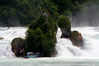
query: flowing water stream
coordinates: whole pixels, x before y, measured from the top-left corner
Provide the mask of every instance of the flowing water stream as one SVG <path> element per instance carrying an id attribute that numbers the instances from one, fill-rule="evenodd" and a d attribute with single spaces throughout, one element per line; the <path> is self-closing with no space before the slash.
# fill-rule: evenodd
<path id="1" fill-rule="evenodd" d="M 72 45 L 71 41 L 68 39 L 60 38 L 61 34 L 61 31 L 59 27 L 58 30 L 56 37 L 57 37 L 56 49 L 58 53 L 56 56 L 57 57 L 45 58 L 35 58 L 31 59 L 17 58 L 15 56 L 11 50 L 11 48 L 10 44 L 13 38 L 20 37 L 25 38 L 25 33 L 27 29 L 28 28 L 22 27 L 16 27 L 10 28 L 4 27 L 0 27 L 0 37 L 5 38 L 1 40 L 0 41 L 0 66 L 99 66 L 99 51 L 98 53 L 99 49 L 99 27 L 73 27 L 72 30 L 77 30 L 81 33 L 83 37 L 84 43 L 82 47 L 77 47 Z"/>

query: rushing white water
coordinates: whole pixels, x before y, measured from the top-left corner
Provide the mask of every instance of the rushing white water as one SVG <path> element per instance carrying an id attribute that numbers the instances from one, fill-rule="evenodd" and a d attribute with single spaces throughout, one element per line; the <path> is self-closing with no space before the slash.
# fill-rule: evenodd
<path id="1" fill-rule="evenodd" d="M 23 37 L 25 37 L 25 33 L 27 28 L 18 27 L 10 28 L 4 27 L 0 27 L 0 37 L 4 38 L 1 40 L 0 41 L 0 58 L 4 58 L 15 57 L 15 56 L 11 50 L 11 45 L 10 44 L 12 40 L 13 39 L 19 37 L 25 38 Z"/>
<path id="2" fill-rule="evenodd" d="M 98 54 L 99 48 L 99 27 L 73 27 L 72 31 L 73 30 L 76 30 L 80 32 L 82 34 L 84 42 L 83 46 L 80 48 L 81 47 L 76 47 L 72 45 L 69 39 L 65 39 L 64 37 L 64 39 L 60 38 L 61 34 L 60 28 L 59 30 L 58 28 L 57 38 L 58 42 L 57 40 L 58 43 L 56 44 L 56 48 L 58 52 L 57 58 L 58 57 L 78 57 L 93 58 L 98 57 L 99 59 L 99 52 Z"/>
<path id="3" fill-rule="evenodd" d="M 91 57 L 91 58 L 95 57 L 99 57 L 99 52 L 98 54 L 99 48 L 98 49 L 99 43 L 99 27 L 73 27 L 72 31 L 73 30 L 77 30 L 82 34 L 84 42 L 83 47 L 80 48 L 80 47 L 73 46 L 70 40 L 69 39 L 61 38 L 60 39 L 61 34 L 62 34 L 60 29 L 58 27 L 58 31 L 56 36 L 57 38 L 56 49 L 58 53 L 56 56 L 57 57 L 64 57 L 62 58 L 71 57 L 69 58 L 74 57 Z M 28 28 L 20 27 L 9 28 L 5 27 L 6 28 L 2 27 L 0 29 L 0 37 L 5 38 L 2 40 L 0 40 L 0 58 L 4 58 L 4 57 L 8 58 L 11 57 L 15 57 L 12 51 L 11 52 L 11 48 L 10 44 L 13 38 L 20 37 L 24 38 L 25 37 L 25 33 L 27 29 Z"/>
<path id="4" fill-rule="evenodd" d="M 58 51 L 57 57 L 85 57 L 89 55 L 84 51 L 81 49 L 80 48 L 80 47 L 73 46 L 70 40 L 69 39 L 61 38 L 60 37 L 62 33 L 60 29 L 61 28 L 58 28 L 57 37 L 56 35 L 57 39 L 56 47 L 57 53 Z"/>
<path id="5" fill-rule="evenodd" d="M 98 49 L 99 43 L 99 27 L 73 27 L 72 31 L 73 30 L 78 30 L 82 35 L 84 40 L 84 44 L 82 48 L 77 47 L 72 45 L 71 41 L 69 39 L 61 38 L 60 39 L 61 34 L 61 30 L 59 28 L 58 30 L 56 38 L 57 37 L 56 49 L 58 53 L 56 56 L 57 57 L 47 58 L 38 58 L 28 59 L 16 58 L 11 50 L 11 48 L 10 44 L 13 38 L 20 37 L 24 38 L 25 37 L 25 33 L 27 29 L 28 28 L 20 27 L 15 27 L 13 28 L 0 28 L 0 37 L 5 38 L 2 40 L 0 40 L 0 66 L 9 66 L 7 65 L 12 66 L 34 66 L 32 65 L 37 66 L 99 66 L 99 59 L 97 59 L 97 57 L 99 58 L 99 52 L 98 54 L 99 48 Z"/>
<path id="6" fill-rule="evenodd" d="M 82 34 L 84 41 L 84 43 L 83 50 L 86 51 L 87 54 L 89 54 L 89 56 L 93 58 L 94 57 L 99 57 L 99 51 L 98 53 L 99 49 L 99 46 L 98 48 L 99 44 L 99 27 L 77 27 L 73 28 L 73 30 L 77 30 Z"/>

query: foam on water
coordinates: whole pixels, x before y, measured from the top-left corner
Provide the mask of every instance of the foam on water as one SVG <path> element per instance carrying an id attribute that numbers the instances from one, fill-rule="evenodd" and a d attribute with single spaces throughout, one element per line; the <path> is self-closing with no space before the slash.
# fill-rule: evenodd
<path id="1" fill-rule="evenodd" d="M 91 56 L 89 57 L 99 57 L 99 52 L 98 54 L 99 48 L 98 49 L 99 45 L 99 27 L 77 27 L 73 28 L 73 30 L 77 30 L 82 34 L 84 41 L 84 43 L 83 50 L 87 52 L 85 53 L 87 53 Z"/>
<path id="2" fill-rule="evenodd" d="M 16 58 L 13 58 L 9 59 L 0 59 L 1 61 L 0 62 L 0 66 L 99 66 L 99 60 L 95 59 L 86 59 L 72 58 L 60 58 L 62 59 L 58 58 L 39 58 L 25 59 Z"/>
<path id="3" fill-rule="evenodd" d="M 0 37 L 5 38 L 2 40 L 0 40 L 0 58 L 4 58 L 15 57 L 15 56 L 11 50 L 11 45 L 10 45 L 12 40 L 15 38 L 20 37 L 24 38 L 25 37 L 25 33 L 27 29 L 27 28 L 22 27 L 24 28 L 20 27 L 12 27 L 10 28 L 6 27 L 0 27 Z"/>
<path id="4" fill-rule="evenodd" d="M 99 48 L 98 50 L 99 42 L 99 27 L 73 27 L 72 31 L 73 30 L 77 30 L 81 33 L 83 37 L 84 43 L 82 48 L 78 47 L 72 45 L 71 41 L 69 39 L 61 38 L 60 37 L 62 33 L 59 27 L 58 29 L 57 36 L 56 34 L 57 40 L 56 47 L 57 53 L 56 57 L 64 57 L 62 58 L 66 57 L 64 58 L 69 57 L 69 58 L 74 57 L 92 57 L 90 58 L 95 57 L 99 57 L 99 52 L 98 54 Z M 0 29 L 0 37 L 5 38 L 2 40 L 0 40 L 0 58 L 5 57 L 15 57 L 12 51 L 11 52 L 11 48 L 10 44 L 13 38 L 20 37 L 24 38 L 25 37 L 25 33 L 27 29 L 28 28 L 21 27 L 17 27 L 9 28 L 5 27 L 5 28 L 3 27 L 1 28 Z"/>
<path id="5" fill-rule="evenodd" d="M 62 33 L 59 27 L 58 30 L 56 37 L 57 37 L 56 49 L 58 53 L 56 56 L 59 57 L 85 57 L 89 55 L 79 47 L 73 46 L 70 40 L 69 39 L 61 38 L 60 38 Z"/>
<path id="6" fill-rule="evenodd" d="M 99 44 L 98 45 L 99 41 L 99 31 L 98 27 L 73 27 L 72 31 L 73 30 L 77 30 L 81 33 L 82 33 L 83 38 L 84 40 L 84 44 L 82 48 L 78 47 L 72 45 L 71 41 L 69 39 L 61 38 L 60 37 L 62 33 L 60 29 L 58 28 L 57 36 L 56 36 L 57 38 L 56 49 L 58 53 L 53 59 L 53 57 L 49 58 L 36 58 L 28 59 L 20 58 L 16 58 L 12 51 L 11 50 L 11 46 L 10 44 L 13 38 L 19 37 L 23 37 L 23 38 L 25 37 L 25 33 L 27 29 L 28 28 L 17 27 L 13 27 L 15 28 L 0 28 L 0 37 L 2 37 L 5 39 L 1 40 L 0 41 L 0 66 L 22 66 L 20 65 L 27 66 L 34 66 L 32 65 L 37 66 L 99 66 L 99 52 L 98 54 L 99 48 L 98 50 Z"/>

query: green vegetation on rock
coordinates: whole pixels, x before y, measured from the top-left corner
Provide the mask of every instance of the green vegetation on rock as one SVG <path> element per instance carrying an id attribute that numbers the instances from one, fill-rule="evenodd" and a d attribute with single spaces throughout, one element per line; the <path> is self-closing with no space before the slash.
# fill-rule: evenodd
<path id="1" fill-rule="evenodd" d="M 64 28 L 65 26 L 65 28 L 69 27 L 70 28 L 69 31 L 71 31 L 71 27 L 70 29 L 71 25 L 69 18 L 65 16 L 61 15 L 60 17 L 59 15 L 58 25 L 60 28 Z"/>
<path id="2" fill-rule="evenodd" d="M 32 22 L 29 26 L 29 28 L 26 34 L 26 41 L 25 39 L 26 43 L 25 51 L 28 52 L 39 52 L 41 56 L 47 57 L 51 56 L 55 48 L 56 37 L 57 36 L 53 33 L 57 31 L 57 26 L 55 22 L 49 17 L 47 18 L 49 19 L 46 19 L 47 17 L 43 15 L 40 15 L 38 19 Z"/>
<path id="3" fill-rule="evenodd" d="M 65 16 L 61 15 L 60 17 L 59 15 L 58 26 L 61 28 L 62 34 L 61 38 L 62 36 L 64 39 L 64 37 L 68 38 L 70 36 L 71 32 L 71 24 L 69 18 Z"/>
<path id="4" fill-rule="evenodd" d="M 77 43 L 75 43 L 76 39 L 77 41 L 81 38 L 82 38 L 80 34 L 79 33 L 75 31 L 73 32 L 71 32 L 71 25 L 70 21 L 68 17 L 71 15 L 73 15 L 82 8 L 83 4 L 85 4 L 89 1 L 87 0 L 0 0 L 0 26 L 22 26 L 30 24 L 29 25 L 28 29 L 29 28 L 26 33 L 25 46 L 24 51 L 25 55 L 27 52 L 32 52 L 36 53 L 36 52 L 40 53 L 40 56 L 43 57 L 48 57 L 52 56 L 53 52 L 54 54 L 58 53 L 55 51 L 55 43 L 57 42 L 56 37 L 57 30 L 57 26 L 56 22 L 57 22 L 59 27 L 60 27 L 62 32 L 62 36 L 60 37 L 66 38 L 70 38 L 74 45 Z M 24 47 L 18 51 L 17 50 L 18 54 L 23 48 Z M 16 55 L 16 50 L 17 49 L 13 50 L 15 53 Z M 77 44 L 80 45 L 80 42 Z M 77 33 L 77 36 L 76 34 Z M 13 44 L 13 41 L 12 42 Z"/>

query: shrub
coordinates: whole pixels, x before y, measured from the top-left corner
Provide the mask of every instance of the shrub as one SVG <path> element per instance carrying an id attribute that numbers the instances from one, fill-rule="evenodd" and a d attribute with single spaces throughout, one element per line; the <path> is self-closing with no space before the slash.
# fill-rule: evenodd
<path id="1" fill-rule="evenodd" d="M 61 15 L 60 17 L 59 15 L 58 25 L 60 28 L 64 28 L 68 31 L 71 31 L 71 24 L 69 20 L 70 19 L 65 16 Z"/>
<path id="2" fill-rule="evenodd" d="M 55 48 L 56 36 L 54 33 L 57 29 L 56 23 L 49 17 L 48 16 L 48 20 L 46 19 L 47 17 L 42 15 L 40 15 L 38 19 L 32 22 L 29 26 L 29 28 L 27 32 L 26 33 L 26 41 L 25 39 L 26 43 L 25 52 L 38 52 L 45 57 L 47 57 L 51 56 Z"/>

